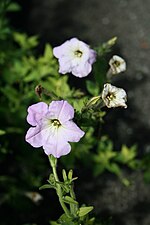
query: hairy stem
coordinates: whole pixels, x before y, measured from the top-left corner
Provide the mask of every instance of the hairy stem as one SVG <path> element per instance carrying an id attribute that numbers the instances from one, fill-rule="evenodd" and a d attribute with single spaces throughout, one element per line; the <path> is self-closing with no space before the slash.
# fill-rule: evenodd
<path id="1" fill-rule="evenodd" d="M 61 204 L 61 206 L 63 209 L 65 213 L 68 218 L 71 218 L 71 215 L 63 200 L 62 188 L 61 187 L 59 183 L 56 183 L 56 189 L 60 204 Z M 59 182 L 59 178 L 58 177 L 56 168 L 57 164 L 57 159 L 55 158 L 51 155 L 49 156 L 48 156 L 50 163 L 50 164 L 52 168 L 53 174 L 56 181 L 57 182 Z"/>

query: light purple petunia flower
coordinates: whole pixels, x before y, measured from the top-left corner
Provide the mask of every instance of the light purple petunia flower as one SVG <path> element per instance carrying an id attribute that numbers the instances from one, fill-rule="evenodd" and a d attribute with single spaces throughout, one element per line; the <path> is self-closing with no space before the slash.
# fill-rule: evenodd
<path id="1" fill-rule="evenodd" d="M 81 41 L 76 38 L 72 38 L 61 45 L 53 49 L 53 53 L 56 58 L 58 58 L 59 62 L 59 72 L 63 74 L 70 73 L 70 72 L 77 77 L 79 77 L 81 78 L 86 76 L 90 73 L 92 69 L 92 65 L 96 60 L 96 53 L 94 50 L 90 49 L 89 45 L 88 45 Z"/>
<path id="2" fill-rule="evenodd" d="M 28 130 L 25 138 L 27 142 L 31 144 L 33 147 L 37 148 L 42 146 L 46 154 L 48 155 L 52 154 L 54 157 L 59 158 L 60 156 L 68 154 L 70 152 L 71 148 L 70 144 L 67 142 L 77 142 L 83 137 L 84 133 L 72 120 L 74 116 L 74 111 L 73 107 L 66 101 L 62 100 L 60 101 L 52 101 L 49 106 L 45 103 L 44 102 L 40 102 L 29 107 L 28 110 L 27 122 L 34 127 L 32 127 Z"/>

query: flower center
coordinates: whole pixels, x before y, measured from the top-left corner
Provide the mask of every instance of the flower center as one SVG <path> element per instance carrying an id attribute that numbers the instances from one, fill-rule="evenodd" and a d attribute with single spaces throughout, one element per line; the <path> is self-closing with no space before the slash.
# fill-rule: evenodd
<path id="1" fill-rule="evenodd" d="M 51 121 L 53 126 L 57 127 L 61 126 L 61 124 L 58 119 L 54 119 Z"/>
<path id="2" fill-rule="evenodd" d="M 115 98 L 116 98 L 115 94 L 113 93 L 108 93 L 106 97 L 107 100 L 110 101 L 111 101 Z"/>
<path id="3" fill-rule="evenodd" d="M 115 67 L 119 67 L 121 63 L 119 61 L 115 60 L 113 63 L 113 64 Z"/>
<path id="4" fill-rule="evenodd" d="M 82 57 L 83 52 L 79 50 L 77 50 L 74 52 L 75 56 L 76 56 L 80 58 Z"/>

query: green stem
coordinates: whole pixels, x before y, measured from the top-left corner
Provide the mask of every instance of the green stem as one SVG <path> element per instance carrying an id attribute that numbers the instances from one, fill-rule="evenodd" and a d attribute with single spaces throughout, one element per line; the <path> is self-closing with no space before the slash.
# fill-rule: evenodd
<path id="1" fill-rule="evenodd" d="M 63 209 L 65 213 L 68 218 L 72 218 L 71 217 L 70 213 L 63 200 L 63 196 L 61 187 L 59 183 L 56 183 L 56 189 L 60 204 L 61 204 L 61 206 Z M 55 158 L 51 155 L 49 156 L 48 157 L 50 162 L 50 166 L 51 165 L 55 180 L 57 181 L 55 182 L 59 182 L 59 178 L 58 177 L 56 168 L 57 164 L 57 159 Z"/>
<path id="2" fill-rule="evenodd" d="M 77 214 L 78 208 L 79 208 L 77 204 L 72 204 L 70 205 L 71 211 L 75 217 Z M 71 186 L 70 193 L 70 195 L 75 201 L 76 199 L 75 193 L 73 187 L 73 183 Z"/>

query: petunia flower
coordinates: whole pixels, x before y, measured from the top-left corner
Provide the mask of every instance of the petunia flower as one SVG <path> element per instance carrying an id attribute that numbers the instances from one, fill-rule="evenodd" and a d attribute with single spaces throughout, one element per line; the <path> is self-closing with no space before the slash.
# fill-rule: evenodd
<path id="1" fill-rule="evenodd" d="M 118 88 L 108 83 L 107 82 L 104 86 L 102 93 L 102 98 L 105 104 L 108 108 L 117 107 L 122 107 L 127 108 L 126 102 L 127 100 L 127 96 L 125 90 L 121 88 Z"/>
<path id="2" fill-rule="evenodd" d="M 126 70 L 126 63 L 124 59 L 119 56 L 115 55 L 110 59 L 109 63 L 111 72 L 113 73 L 111 74 L 118 74 Z"/>
<path id="3" fill-rule="evenodd" d="M 59 64 L 59 72 L 63 74 L 70 73 L 71 73 L 77 77 L 81 77 L 80 78 L 87 76 L 90 73 L 92 69 L 92 65 L 96 60 L 96 52 L 90 48 L 87 44 L 81 41 L 76 38 L 72 38 L 61 45 L 53 49 L 53 53 L 56 58 L 58 58 Z"/>
<path id="4" fill-rule="evenodd" d="M 73 107 L 66 101 L 63 100 L 59 101 L 52 101 L 49 106 L 46 103 L 42 102 L 32 105 L 28 108 L 27 122 L 31 125 L 33 126 L 28 130 L 25 138 L 27 142 L 31 144 L 34 148 L 43 147 L 45 153 L 48 155 L 52 154 L 54 157 L 59 158 L 59 157 L 67 154 L 71 151 L 71 147 L 69 143 L 67 142 L 77 142 L 83 137 L 84 133 L 72 120 L 74 116 L 74 111 Z"/>

